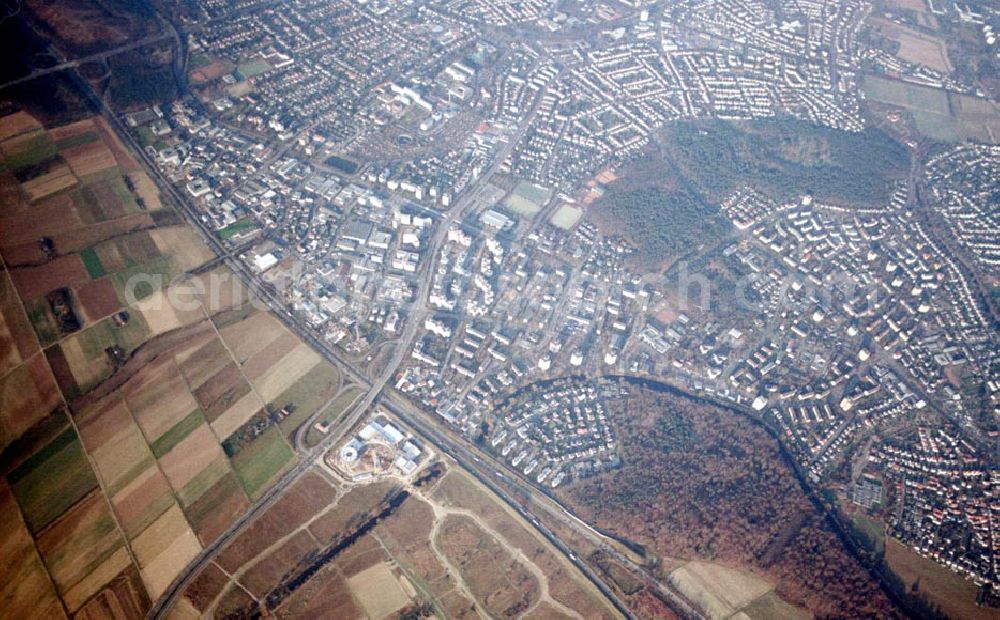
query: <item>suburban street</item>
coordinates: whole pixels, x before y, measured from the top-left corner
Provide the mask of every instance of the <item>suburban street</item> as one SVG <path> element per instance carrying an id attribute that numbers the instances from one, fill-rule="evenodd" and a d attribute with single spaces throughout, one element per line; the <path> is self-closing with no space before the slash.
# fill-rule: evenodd
<path id="1" fill-rule="evenodd" d="M 395 344 L 392 358 L 374 382 L 368 380 L 363 371 L 318 339 L 298 322 L 272 293 L 265 288 L 233 249 L 227 249 L 209 227 L 200 219 L 185 197 L 163 176 L 109 107 L 86 85 L 94 100 L 98 102 L 105 118 L 144 165 L 148 173 L 159 181 L 160 189 L 168 194 L 190 225 L 194 227 L 227 267 L 239 276 L 244 285 L 259 299 L 266 303 L 271 312 L 343 373 L 354 384 L 365 388 L 366 392 L 331 428 L 320 443 L 300 455 L 298 464 L 290 470 L 210 545 L 204 548 L 153 605 L 149 617 L 162 618 L 186 586 L 227 544 L 278 500 L 281 494 L 316 465 L 325 453 L 346 436 L 379 400 L 410 347 L 427 311 L 427 295 L 433 267 L 432 260 L 425 264 L 419 278 L 420 288 L 402 334 Z M 449 227 L 465 215 L 520 138 L 537 111 L 533 108 L 517 133 L 510 137 L 491 165 L 463 195 L 438 223 L 430 252 L 433 257 L 445 238 Z M 567 546 L 477 469 L 470 469 L 476 477 L 524 516 L 574 564 L 628 617 L 627 609 L 592 570 Z M 443 435 L 427 436 L 430 428 L 426 423 L 415 423 L 415 417 L 401 417 L 423 439 L 434 444 L 466 468 L 470 467 L 468 456 L 456 443 L 445 444 Z M 678 595 L 651 578 L 650 583 L 671 600 L 689 610 L 692 616 L 697 616 Z M 589 537 L 596 537 L 595 532 L 582 526 L 582 521 L 563 516 L 564 524 Z M 620 560 L 634 566 L 628 559 L 609 548 L 609 552 L 620 556 Z M 70 62 L 65 69 L 77 65 Z M 389 409 L 398 415 L 401 410 Z"/>
<path id="2" fill-rule="evenodd" d="M 11 6 L 8 32 L 21 48 L 0 88 L 0 160 L 6 191 L 2 302 L 0 343 L 17 354 L 0 355 L 0 448 L 13 456 L 3 478 L 26 557 L 10 574 L 37 575 L 67 618 L 118 602 L 155 618 L 232 609 L 293 615 L 345 592 L 370 617 L 385 617 L 334 558 L 376 540 L 386 552 L 384 578 L 404 583 L 398 615 L 488 610 L 491 615 L 587 614 L 552 580 L 567 568 L 595 606 L 597 589 L 622 616 L 755 617 L 759 614 L 868 617 L 966 615 L 1000 605 L 996 492 L 1000 349 L 995 284 L 1000 268 L 1000 163 L 997 58 L 1000 10 L 985 0 L 946 4 L 914 0 L 903 9 L 855 0 L 765 3 L 751 11 L 738 0 L 682 0 L 674 3 L 426 0 L 417 3 L 220 0 L 131 4 L 88 0 L 77 7 Z M 476 512 L 424 483 L 442 473 L 441 464 L 470 475 L 546 542 L 544 560 L 525 560 L 540 585 L 480 596 L 468 565 L 494 567 L 487 534 L 469 554 L 434 524 L 429 541 L 461 599 L 455 603 L 372 531 L 412 493 L 428 498 L 435 515 Z M 234 558 L 252 524 L 264 526 L 320 472 L 333 487 L 377 492 L 381 477 L 404 482 L 356 532 L 338 521 L 292 550 L 281 536 L 248 563 Z M 233 288 L 192 310 L 153 303 L 220 280 Z M 75 533 L 109 531 L 106 548 L 63 548 L 49 540 L 63 523 Z M 68 491 L 58 506 L 35 479 L 60 479 Z M 214 594 L 200 590 L 220 568 L 226 580 Z M 10 585 L 0 599 L 28 605 Z M 332 498 L 315 520 L 342 507 Z"/>

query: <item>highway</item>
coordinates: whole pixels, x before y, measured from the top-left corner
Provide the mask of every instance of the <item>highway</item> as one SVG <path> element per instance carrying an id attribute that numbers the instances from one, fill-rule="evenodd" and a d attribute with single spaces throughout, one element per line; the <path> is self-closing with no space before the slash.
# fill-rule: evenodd
<path id="1" fill-rule="evenodd" d="M 632 617 L 627 608 L 599 576 L 547 527 L 539 519 L 539 515 L 531 512 L 497 483 L 494 477 L 523 495 L 532 497 L 535 506 L 545 511 L 544 517 L 571 529 L 643 579 L 647 587 L 651 587 L 681 615 L 694 618 L 702 617 L 687 599 L 661 582 L 646 569 L 618 550 L 607 537 L 582 520 L 558 500 L 524 481 L 503 464 L 464 440 L 457 440 L 447 431 L 442 431 L 424 420 L 425 414 L 394 394 L 381 402 L 381 406 L 391 412 L 423 439 L 454 460 L 515 510 L 558 549 L 627 617 Z"/>
<path id="2" fill-rule="evenodd" d="M 391 359 L 375 380 L 371 382 L 364 372 L 297 322 L 282 302 L 260 284 L 255 275 L 233 252 L 225 247 L 180 190 L 166 179 L 107 104 L 81 79 L 105 118 L 144 165 L 148 173 L 157 180 L 161 190 L 168 194 L 184 216 L 223 262 L 284 324 L 343 372 L 351 382 L 367 390 L 350 411 L 333 425 L 327 435 L 316 447 L 302 454 L 299 463 L 289 471 L 239 518 L 214 542 L 203 550 L 171 584 L 150 610 L 150 617 L 163 617 L 187 584 L 223 548 L 249 524 L 275 502 L 278 497 L 313 465 L 330 448 L 350 431 L 371 408 L 399 367 L 428 311 L 426 303 L 433 274 L 433 263 L 452 223 L 459 219 L 476 200 L 527 128 L 537 109 L 537 103 L 519 128 L 497 155 L 492 164 L 444 216 L 439 222 L 419 274 L 418 291 Z"/>
<path id="3" fill-rule="evenodd" d="M 27 75 L 11 80 L 0 85 L 1 90 L 36 79 L 43 76 L 71 69 L 76 69 L 90 62 L 104 61 L 108 58 L 124 52 L 175 37 L 171 34 L 160 33 L 137 40 L 124 45 L 71 60 L 67 60 L 52 46 L 49 52 L 63 60 L 61 62 L 51 67 L 36 69 Z"/>
<path id="4" fill-rule="evenodd" d="M 186 85 L 187 58 L 184 35 L 170 23 L 165 31 L 115 48 L 70 61 L 55 51 L 56 64 L 0 85 L 0 90 L 65 70 L 91 98 L 102 114 L 176 208 L 218 256 L 210 265 L 225 265 L 284 325 L 340 370 L 344 384 L 357 386 L 362 393 L 315 448 L 302 447 L 298 431 L 291 439 L 299 462 L 187 566 L 152 607 L 150 617 L 164 617 L 189 582 L 227 545 L 321 459 L 323 454 L 345 438 L 363 417 L 379 404 L 394 414 L 419 437 L 461 466 L 520 514 L 591 581 L 626 616 L 630 615 L 624 604 L 603 581 L 549 526 L 559 524 L 555 529 L 569 528 L 642 578 L 649 587 L 685 616 L 699 616 L 689 601 L 621 551 L 609 538 L 579 518 L 555 497 L 543 491 L 445 426 L 437 416 L 416 406 L 391 390 L 392 379 L 404 363 L 425 320 L 434 310 L 427 304 L 436 264 L 449 229 L 474 212 L 485 190 L 530 126 L 547 91 L 543 87 L 516 129 L 496 152 L 485 172 L 459 195 L 455 205 L 446 212 L 435 212 L 436 227 L 422 257 L 416 279 L 415 299 L 402 307 L 403 329 L 397 341 L 378 345 L 394 347 L 387 354 L 387 363 L 364 371 L 357 362 L 322 340 L 296 319 L 273 289 L 262 284 L 240 256 L 248 247 L 228 248 L 201 218 L 202 212 L 189 201 L 189 195 L 166 179 L 103 99 L 77 71 L 86 64 L 105 61 L 111 56 L 172 38 L 176 51 L 173 60 L 179 88 Z M 831 84 L 838 83 L 838 63 L 835 48 L 829 60 Z M 847 424 L 843 423 L 812 461 L 823 457 L 831 441 L 839 437 Z M 279 146 L 265 164 L 277 160 L 293 143 Z M 720 400 L 687 388 L 680 390 L 699 399 Z M 815 497 L 797 464 L 791 463 L 804 487 Z M 727 408 L 754 416 L 746 407 L 725 402 Z M 919 395 L 919 388 L 900 371 L 899 376 Z M 532 497 L 530 508 L 517 499 L 521 496 Z M 561 311 L 566 301 L 565 295 L 556 311 Z M 886 363 L 898 368 L 900 364 L 884 359 Z M 944 415 L 930 398 L 932 408 Z M 259 10 L 260 5 L 240 10 Z M 915 181 L 911 173 L 911 194 Z M 575 284 L 575 272 L 568 288 Z M 525 30 L 518 35 L 530 38 Z M 725 42 L 725 37 L 710 35 Z"/>
<path id="5" fill-rule="evenodd" d="M 153 179 L 218 257 L 267 308 L 289 328 L 341 371 L 344 378 L 366 391 L 350 411 L 336 422 L 318 445 L 307 451 L 300 451 L 298 463 L 289 471 L 183 570 L 152 605 L 147 617 L 163 618 L 187 585 L 233 539 L 278 500 L 279 496 L 315 465 L 322 455 L 346 435 L 383 395 L 385 386 L 393 376 L 409 350 L 418 330 L 429 310 L 427 303 L 435 260 L 451 225 L 462 218 L 478 198 L 524 134 L 536 114 L 543 94 L 538 95 L 533 106 L 481 176 L 440 220 L 418 276 L 418 291 L 391 359 L 374 381 L 343 356 L 297 322 L 279 298 L 260 284 L 255 275 L 233 250 L 225 247 L 184 194 L 163 175 L 110 107 L 75 70 L 88 58 L 53 66 L 50 71 L 67 70 Z M 485 455 L 476 457 L 459 442 L 434 429 L 423 417 L 430 415 L 409 404 L 407 410 L 391 401 L 385 405 L 423 439 L 454 459 L 523 516 L 595 585 L 623 615 L 630 616 L 627 608 L 585 562 L 523 506 L 480 470 L 483 463 L 490 463 L 498 470 L 503 467 Z M 564 508 L 546 508 L 547 514 L 592 541 L 627 566 L 639 569 L 650 585 L 690 616 L 699 617 L 682 598 L 607 544 L 599 534 Z M 130 44 L 134 47 L 172 37 L 179 46 L 180 36 L 173 30 L 169 33 Z M 524 484 L 507 475 L 505 482 L 514 486 Z M 105 56 L 125 50 L 118 48 L 101 53 Z"/>

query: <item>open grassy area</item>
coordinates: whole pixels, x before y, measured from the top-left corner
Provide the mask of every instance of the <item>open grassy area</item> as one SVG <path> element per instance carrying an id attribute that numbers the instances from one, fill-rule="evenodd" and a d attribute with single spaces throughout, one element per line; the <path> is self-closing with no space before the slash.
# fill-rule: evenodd
<path id="1" fill-rule="evenodd" d="M 784 620 L 801 619 L 805 620 L 811 617 L 807 612 L 789 604 L 772 591 L 756 599 L 741 610 L 745 614 L 751 618 L 764 620 L 765 619 Z"/>
<path id="2" fill-rule="evenodd" d="M 975 605 L 978 589 L 975 584 L 947 568 L 919 555 L 893 538 L 887 538 L 885 559 L 889 566 L 905 583 L 908 591 L 919 580 L 918 592 L 926 595 L 932 604 L 939 605 L 944 612 L 953 618 L 972 618 L 983 617 L 984 609 Z"/>
<path id="3" fill-rule="evenodd" d="M 232 464 L 248 496 L 255 500 L 265 490 L 270 480 L 292 465 L 294 458 L 292 450 L 281 434 L 277 427 L 272 426 L 250 443 L 244 446 L 232 459 Z"/>
<path id="4" fill-rule="evenodd" d="M 947 92 L 940 89 L 872 76 L 866 76 L 864 80 L 864 89 L 871 98 L 882 102 L 941 115 L 946 115 L 950 114 Z"/>
<path id="5" fill-rule="evenodd" d="M 246 217 L 235 222 L 227 226 L 217 230 L 217 235 L 224 240 L 228 240 L 239 234 L 252 229 L 256 227 L 256 224 L 252 218 Z"/>
<path id="6" fill-rule="evenodd" d="M 885 545 L 885 526 L 881 522 L 862 513 L 858 512 L 851 516 L 854 526 L 872 541 L 875 543 L 877 551 L 881 551 Z"/>
<path id="7" fill-rule="evenodd" d="M 192 54 L 189 62 L 191 69 L 199 69 L 209 65 L 213 62 L 212 58 L 205 54 Z"/>
<path id="8" fill-rule="evenodd" d="M 554 213 L 551 219 L 551 223 L 558 228 L 565 230 L 573 228 L 583 215 L 583 211 L 578 207 L 570 205 L 563 205 Z"/>
<path id="9" fill-rule="evenodd" d="M 350 388 L 343 391 L 317 419 L 316 422 L 330 423 L 342 416 L 357 399 L 360 395 L 360 390 Z M 321 441 L 324 435 L 311 426 L 306 433 L 305 442 L 306 446 L 311 448 Z"/>
<path id="10" fill-rule="evenodd" d="M 144 125 L 133 129 L 133 133 L 137 136 L 140 146 L 145 147 L 154 144 L 157 140 L 150 127 Z"/>
<path id="11" fill-rule="evenodd" d="M 548 189 L 540 187 L 526 181 L 520 181 L 510 195 L 506 199 L 505 204 L 510 210 L 519 215 L 531 216 L 538 212 L 548 202 L 552 195 L 552 191 Z"/>
<path id="12" fill-rule="evenodd" d="M 296 410 L 278 424 L 286 436 L 290 435 L 294 430 L 319 409 L 332 395 L 339 377 L 338 371 L 330 364 L 326 362 L 320 362 L 300 378 L 270 403 L 276 410 L 290 404 Z"/>
<path id="13" fill-rule="evenodd" d="M 718 618 L 730 617 L 759 598 L 771 592 L 773 587 L 770 583 L 753 574 L 709 562 L 693 561 L 671 572 L 669 579 L 679 590 L 700 608 L 708 612 L 709 617 Z"/>
<path id="14" fill-rule="evenodd" d="M 938 141 L 949 142 L 972 138 L 993 142 L 1000 129 L 1000 111 L 986 99 L 965 95 L 949 94 L 946 90 L 868 75 L 863 78 L 863 89 L 869 98 L 875 101 L 904 108 L 911 114 L 918 130 L 922 133 Z"/>
<path id="15" fill-rule="evenodd" d="M 626 569 L 618 563 L 610 559 L 603 558 L 597 561 L 598 566 L 603 574 L 608 578 L 621 590 L 627 595 L 633 595 L 642 589 L 643 584 Z"/>
<path id="16" fill-rule="evenodd" d="M 251 78 L 270 71 L 272 67 L 265 61 L 261 59 L 257 59 L 245 63 L 239 64 L 237 69 L 239 73 L 246 78 Z"/>

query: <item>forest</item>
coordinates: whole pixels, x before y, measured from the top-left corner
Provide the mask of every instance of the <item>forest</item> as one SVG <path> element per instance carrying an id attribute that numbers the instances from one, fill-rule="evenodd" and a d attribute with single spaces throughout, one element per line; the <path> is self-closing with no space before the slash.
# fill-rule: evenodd
<path id="1" fill-rule="evenodd" d="M 109 86 L 112 101 L 117 109 L 136 109 L 172 99 L 177 96 L 177 88 L 168 53 L 159 52 L 159 56 L 166 56 L 166 60 L 160 59 L 154 62 L 143 49 L 121 53 L 109 60 L 111 76 Z"/>
<path id="2" fill-rule="evenodd" d="M 909 175 L 910 160 L 907 148 L 879 129 L 871 128 L 855 133 L 821 127 L 802 121 L 784 119 L 733 123 L 726 121 L 682 121 L 664 127 L 645 150 L 619 170 L 619 178 L 608 185 L 598 204 L 597 219 L 638 246 L 646 263 L 660 263 L 664 257 L 679 257 L 727 235 L 731 225 L 719 212 L 719 205 L 736 191 L 750 187 L 779 202 L 794 201 L 809 193 L 822 202 L 850 207 L 875 207 L 887 204 L 897 184 Z"/>
<path id="3" fill-rule="evenodd" d="M 749 186 L 779 201 L 796 199 L 809 192 L 819 200 L 847 206 L 879 206 L 891 197 L 894 182 L 905 178 L 909 170 L 909 154 L 906 148 L 883 131 L 873 128 L 854 133 L 831 129 L 796 120 L 772 120 L 732 123 L 723 121 L 683 122 L 667 126 L 658 137 L 664 157 L 713 203 L 720 202 L 736 190 Z"/>
<path id="4" fill-rule="evenodd" d="M 643 187 L 628 187 L 614 186 L 602 197 L 601 206 L 609 215 L 622 224 L 630 241 L 638 246 L 647 257 L 658 259 L 667 256 L 679 256 L 696 249 L 702 244 L 723 236 L 729 229 L 729 224 L 720 214 L 718 208 L 709 205 L 697 194 L 683 187 L 665 188 L 656 184 Z"/>
<path id="5" fill-rule="evenodd" d="M 613 534 L 639 543 L 661 558 L 679 560 L 703 559 L 750 570 L 773 581 L 777 592 L 785 601 L 807 608 L 818 616 L 891 616 L 894 606 L 861 564 L 846 549 L 796 481 L 795 474 L 783 458 L 776 439 L 754 421 L 720 408 L 633 385 L 630 397 L 621 401 L 613 417 L 620 440 L 623 467 L 574 483 L 562 493 L 582 517 Z"/>

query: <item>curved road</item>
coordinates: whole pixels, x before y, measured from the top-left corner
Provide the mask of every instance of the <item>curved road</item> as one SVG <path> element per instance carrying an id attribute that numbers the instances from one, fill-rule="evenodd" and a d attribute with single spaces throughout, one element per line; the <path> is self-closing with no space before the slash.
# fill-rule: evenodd
<path id="1" fill-rule="evenodd" d="M 307 329 L 303 328 L 274 294 L 262 286 L 248 267 L 223 245 L 210 228 L 198 216 L 198 212 L 178 189 L 165 178 L 106 103 L 94 94 L 85 81 L 81 80 L 101 110 L 103 115 L 144 164 L 148 173 L 158 180 L 162 190 L 169 194 L 184 216 L 222 260 L 243 282 L 290 329 L 310 344 L 329 361 L 333 363 L 355 383 L 368 390 L 348 413 L 337 422 L 319 444 L 304 454 L 297 465 L 289 471 L 240 517 L 216 540 L 202 551 L 170 585 L 152 607 L 149 617 L 163 617 L 187 584 L 223 548 L 251 522 L 273 504 L 282 493 L 307 471 L 368 412 L 402 362 L 429 310 L 427 306 L 435 259 L 451 225 L 460 219 L 479 196 L 521 138 L 533 119 L 542 98 L 540 93 L 529 114 L 525 116 L 518 130 L 503 147 L 483 174 L 439 221 L 432 241 L 427 250 L 418 275 L 418 290 L 392 357 L 375 381 L 371 381 L 348 360 L 328 346 Z"/>
<path id="2" fill-rule="evenodd" d="M 171 606 L 186 586 L 230 541 L 273 504 L 283 492 L 304 474 L 371 409 L 409 351 L 420 325 L 430 311 L 427 304 L 435 260 L 451 225 L 461 219 L 478 198 L 524 134 L 534 117 L 544 93 L 540 93 L 518 129 L 496 155 L 492 163 L 440 220 L 419 272 L 418 290 L 391 360 L 373 382 L 350 361 L 300 325 L 276 295 L 259 284 L 254 274 L 234 253 L 223 245 L 213 232 L 200 218 L 196 208 L 188 202 L 187 197 L 165 178 L 111 108 L 75 70 L 84 58 L 50 70 L 67 70 L 151 176 L 156 180 L 160 190 L 171 197 L 175 206 L 226 266 L 290 329 L 332 363 L 353 383 L 367 390 L 346 415 L 336 422 L 321 442 L 310 450 L 300 452 L 300 461 L 290 470 L 211 544 L 205 547 L 154 603 L 147 617 L 165 618 Z M 575 565 L 625 616 L 630 616 L 627 608 L 592 570 L 563 542 L 476 466 L 483 461 L 456 441 L 435 430 L 426 422 L 416 417 L 429 415 L 421 411 L 406 410 L 390 400 L 385 406 L 427 441 L 449 455 L 523 516 Z M 546 510 L 550 515 L 591 540 L 600 535 L 560 505 L 558 509 Z M 657 581 L 650 578 L 649 583 L 691 617 L 699 616 L 679 595 Z M 646 572 L 600 540 L 599 546 L 648 577 Z M 172 26 L 170 32 L 154 39 L 172 38 L 180 45 L 180 36 Z M 133 43 L 132 47 L 150 43 L 151 39 Z M 504 481 L 509 484 L 519 484 L 508 476 Z"/>
<path id="3" fill-rule="evenodd" d="M 49 51 L 63 61 L 51 67 L 36 69 L 27 75 L 11 80 L 0 85 L 1 90 L 45 76 L 50 74 L 72 69 L 76 69 L 90 62 L 102 61 L 124 52 L 175 37 L 170 34 L 161 33 L 156 35 L 151 35 L 124 45 L 68 61 L 53 45 Z"/>

